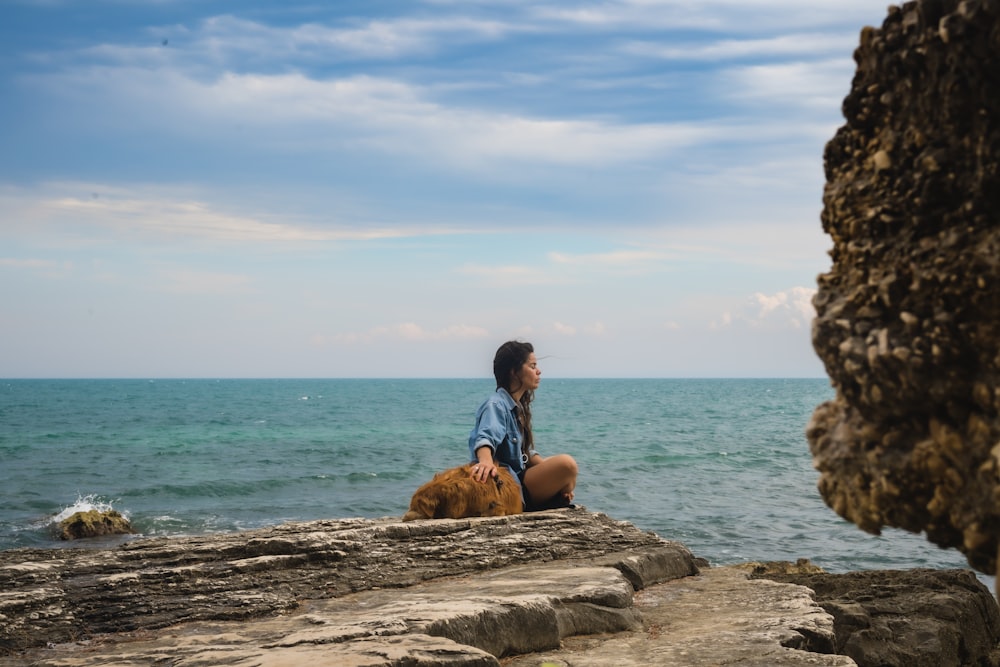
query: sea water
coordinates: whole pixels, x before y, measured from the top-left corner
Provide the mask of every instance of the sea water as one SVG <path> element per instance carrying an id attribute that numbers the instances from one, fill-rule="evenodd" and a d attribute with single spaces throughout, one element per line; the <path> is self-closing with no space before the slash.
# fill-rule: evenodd
<path id="1" fill-rule="evenodd" d="M 81 508 L 115 509 L 126 515 L 142 536 L 187 535 L 255 528 L 295 519 L 402 516 L 414 490 L 436 472 L 468 460 L 467 440 L 477 406 L 493 389 L 492 379 L 420 380 L 284 380 L 0 380 L 0 549 L 59 546 L 52 524 Z M 828 571 L 924 567 L 968 567 L 960 552 L 936 548 L 921 536 L 890 529 L 872 537 L 837 517 L 820 499 L 804 429 L 814 408 L 834 395 L 826 379 L 589 380 L 544 378 L 533 404 L 535 442 L 541 454 L 570 453 L 581 467 L 575 503 L 685 544 L 696 554 L 717 565 L 753 560 L 794 560 L 805 556 Z"/>

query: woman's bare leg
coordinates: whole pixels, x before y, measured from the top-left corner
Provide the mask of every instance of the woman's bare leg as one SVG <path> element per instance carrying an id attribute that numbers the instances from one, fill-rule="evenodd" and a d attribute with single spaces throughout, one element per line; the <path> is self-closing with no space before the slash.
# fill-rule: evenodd
<path id="1" fill-rule="evenodd" d="M 534 504 L 541 504 L 559 495 L 568 501 L 572 500 L 575 487 L 578 469 L 577 464 L 569 454 L 559 454 L 547 458 L 535 465 L 528 468 L 524 474 L 524 483 Z"/>

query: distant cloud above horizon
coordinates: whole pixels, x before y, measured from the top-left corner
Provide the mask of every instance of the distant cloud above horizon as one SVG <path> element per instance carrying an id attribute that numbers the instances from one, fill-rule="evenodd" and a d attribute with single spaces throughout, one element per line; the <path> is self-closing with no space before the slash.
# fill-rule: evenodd
<path id="1" fill-rule="evenodd" d="M 595 2 L 484 0 L 317 4 L 265 1 L 11 0 L 0 11 L 0 142 L 0 274 L 6 285 L 0 376 L 461 376 L 478 373 L 496 345 L 514 335 L 561 349 L 552 371 L 570 376 L 821 375 L 809 341 L 810 299 L 830 245 L 820 226 L 823 146 L 841 124 L 840 105 L 850 86 L 861 28 L 882 23 L 886 8 L 857 0 L 801 4 L 784 0 L 606 0 Z"/>

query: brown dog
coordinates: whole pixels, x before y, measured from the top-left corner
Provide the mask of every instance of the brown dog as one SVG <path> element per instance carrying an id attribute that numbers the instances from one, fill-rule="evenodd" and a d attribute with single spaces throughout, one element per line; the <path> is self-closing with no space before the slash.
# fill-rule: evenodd
<path id="1" fill-rule="evenodd" d="M 422 519 L 459 518 L 478 516 L 500 516 L 521 513 L 523 508 L 520 486 L 508 469 L 502 466 L 498 467 L 498 476 L 483 483 L 470 478 L 471 463 L 434 474 L 434 478 L 417 489 L 411 499 L 409 510 L 403 517 L 403 521 Z"/>

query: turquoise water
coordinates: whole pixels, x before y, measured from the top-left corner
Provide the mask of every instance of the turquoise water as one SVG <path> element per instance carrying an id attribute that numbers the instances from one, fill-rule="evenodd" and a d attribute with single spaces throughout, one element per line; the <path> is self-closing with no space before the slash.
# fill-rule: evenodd
<path id="1" fill-rule="evenodd" d="M 51 533 L 52 520 L 82 506 L 112 507 L 124 513 L 143 535 L 193 534 L 258 527 L 288 520 L 398 516 L 406 510 L 411 493 L 436 471 L 464 462 L 475 408 L 493 388 L 492 380 L 20 380 L 0 382 L 0 549 L 28 546 L 58 546 Z M 833 396 L 827 380 L 562 380 L 544 378 L 534 404 L 535 441 L 543 455 L 566 451 L 576 457 L 582 469 L 575 502 L 683 543 L 714 564 L 807 557 L 830 571 L 919 567 L 967 567 L 960 553 L 938 549 L 919 536 L 892 530 L 880 537 L 870 536 L 838 518 L 820 499 L 803 430 L 814 407 Z"/>

